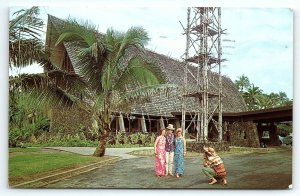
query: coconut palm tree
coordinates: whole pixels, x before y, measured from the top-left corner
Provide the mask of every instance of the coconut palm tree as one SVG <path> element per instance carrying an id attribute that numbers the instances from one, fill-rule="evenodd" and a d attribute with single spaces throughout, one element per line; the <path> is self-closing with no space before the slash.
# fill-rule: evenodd
<path id="1" fill-rule="evenodd" d="M 129 55 L 128 52 L 133 47 L 143 52 L 145 44 L 149 41 L 149 37 L 143 28 L 139 27 L 133 27 L 124 33 L 108 29 L 105 35 L 99 34 L 94 26 L 87 23 L 79 24 L 75 19 L 69 19 L 64 25 L 57 40 L 56 45 L 67 42 L 76 48 L 76 57 L 78 61 L 74 67 L 75 73 L 70 73 L 57 66 L 50 64 L 44 57 L 44 63 L 40 63 L 46 68 L 45 73 L 39 74 L 25 74 L 21 75 L 17 78 L 11 79 L 11 84 L 21 88 L 31 93 L 36 99 L 39 104 L 50 104 L 58 106 L 78 106 L 86 110 L 91 114 L 93 121 L 92 126 L 99 134 L 99 144 L 94 153 L 95 156 L 103 156 L 105 153 L 105 147 L 108 135 L 111 130 L 110 125 L 112 118 L 114 112 L 128 111 L 133 103 L 140 103 L 148 101 L 150 96 L 163 91 L 167 91 L 174 87 L 174 85 L 160 85 L 165 82 L 165 78 L 163 74 L 154 63 L 143 57 L 143 55 Z"/>
<path id="2" fill-rule="evenodd" d="M 142 55 L 130 55 L 130 49 L 135 48 L 141 51 L 144 51 L 144 46 L 149 40 L 147 33 L 142 27 L 131 27 L 126 33 L 116 31 L 112 29 L 108 29 L 106 34 L 102 35 L 97 32 L 96 28 L 87 23 L 83 24 L 79 24 L 76 20 L 70 19 L 65 25 L 57 41 L 56 45 L 65 42 L 69 42 L 77 47 L 77 55 L 80 61 L 74 67 L 76 73 L 86 80 L 89 85 L 89 97 L 87 98 L 91 103 L 86 108 L 93 117 L 93 128 L 98 130 L 99 134 L 99 144 L 94 153 L 95 156 L 103 156 L 105 152 L 105 146 L 109 132 L 111 132 L 110 124 L 113 112 L 125 110 L 134 103 L 144 101 L 143 99 L 163 90 L 167 90 L 174 87 L 174 85 L 160 85 L 165 82 L 165 77 L 155 64 L 147 59 Z"/>
<path id="3" fill-rule="evenodd" d="M 281 106 L 285 106 L 294 104 L 293 103 L 293 101 L 288 98 L 286 93 L 281 91 L 278 93 L 279 105 Z"/>
<path id="4" fill-rule="evenodd" d="M 238 88 L 240 92 L 244 92 L 244 90 L 250 87 L 250 85 L 249 78 L 243 74 L 243 75 L 238 78 L 238 80 L 235 80 L 235 83 Z"/>
<path id="5" fill-rule="evenodd" d="M 283 106 L 292 105 L 292 100 L 291 100 L 287 97 L 286 93 L 280 91 L 279 93 L 273 93 L 273 92 L 269 94 L 262 94 L 260 97 L 259 108 L 262 109 L 278 107 Z"/>
<path id="6" fill-rule="evenodd" d="M 14 18 L 9 21 L 9 66 L 12 67 L 12 66 L 19 67 L 24 67 L 36 62 L 40 59 L 41 55 L 43 52 L 44 45 L 41 38 L 41 34 L 43 33 L 43 29 L 44 25 L 43 20 L 38 17 L 39 13 L 39 7 L 33 7 L 27 10 L 23 9 L 16 12 L 11 16 Z"/>
<path id="7" fill-rule="evenodd" d="M 244 94 L 243 92 L 243 96 L 249 109 L 251 110 L 258 109 L 259 107 L 260 101 L 262 94 L 262 90 L 252 84 L 253 85 L 249 88 L 247 90 Z"/>

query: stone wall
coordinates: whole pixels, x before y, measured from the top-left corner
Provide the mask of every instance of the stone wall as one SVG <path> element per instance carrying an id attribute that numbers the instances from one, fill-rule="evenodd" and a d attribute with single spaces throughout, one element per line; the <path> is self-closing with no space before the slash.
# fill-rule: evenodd
<path id="1" fill-rule="evenodd" d="M 222 151 L 229 151 L 229 143 L 224 141 L 222 142 L 196 142 L 190 141 L 188 142 L 187 143 L 187 151 L 190 151 L 203 153 L 203 146 L 209 147 L 213 147 L 217 152 Z"/>
<path id="2" fill-rule="evenodd" d="M 91 123 L 90 115 L 85 111 L 77 107 L 73 107 L 75 108 L 67 109 L 60 109 L 62 108 L 52 109 L 51 111 L 50 120 L 51 118 L 50 125 L 50 131 L 54 132 L 58 132 L 58 131 L 66 133 L 75 133 L 79 131 L 81 129 L 82 131 L 86 131 L 89 126 L 90 128 L 92 121 Z"/>
<path id="3" fill-rule="evenodd" d="M 260 147 L 258 133 L 257 128 L 255 123 L 251 122 L 234 122 L 234 123 L 229 125 L 230 137 L 230 145 L 235 146 L 254 147 Z"/>

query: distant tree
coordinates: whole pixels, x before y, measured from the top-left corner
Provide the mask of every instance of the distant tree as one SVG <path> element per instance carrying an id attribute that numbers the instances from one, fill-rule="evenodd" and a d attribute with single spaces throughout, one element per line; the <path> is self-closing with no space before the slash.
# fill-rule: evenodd
<path id="1" fill-rule="evenodd" d="M 259 109 L 260 100 L 263 95 L 262 94 L 262 90 L 258 87 L 254 86 L 254 84 L 253 83 L 251 87 L 250 85 L 250 89 L 249 87 L 246 92 L 243 93 L 243 96 L 248 107 L 248 109 L 252 110 Z"/>
<path id="2" fill-rule="evenodd" d="M 249 78 L 243 74 L 243 75 L 238 78 L 238 80 L 235 80 L 235 84 L 239 90 L 243 97 L 249 110 L 262 109 L 272 108 L 277 107 L 285 106 L 293 104 L 293 100 L 290 100 L 287 96 L 285 92 L 273 93 L 275 92 L 273 92 L 269 94 L 263 93 L 263 92 L 259 87 L 255 87 L 254 84 L 250 84 Z"/>
<path id="3" fill-rule="evenodd" d="M 270 108 L 274 105 L 273 104 L 274 99 L 273 99 L 267 94 L 262 93 L 259 97 L 259 100 L 258 109 L 265 109 Z"/>
<path id="4" fill-rule="evenodd" d="M 260 100 L 258 105 L 259 107 L 259 109 L 273 108 L 278 107 L 292 105 L 293 101 L 288 98 L 285 92 L 273 93 L 273 92 L 269 94 L 262 94 L 259 99 Z"/>
<path id="5" fill-rule="evenodd" d="M 238 78 L 238 80 L 235 80 L 235 84 L 238 88 L 239 91 L 243 93 L 246 89 L 250 87 L 250 82 L 248 77 L 243 74 L 243 75 Z"/>
<path id="6" fill-rule="evenodd" d="M 293 101 L 288 98 L 285 92 L 280 91 L 278 94 L 278 98 L 279 106 L 283 106 L 292 105 Z"/>

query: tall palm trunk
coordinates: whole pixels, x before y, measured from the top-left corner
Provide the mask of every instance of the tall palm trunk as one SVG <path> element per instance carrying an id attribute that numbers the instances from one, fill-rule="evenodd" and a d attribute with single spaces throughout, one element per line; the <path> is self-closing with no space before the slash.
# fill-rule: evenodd
<path id="1" fill-rule="evenodd" d="M 104 129 L 101 134 L 100 133 L 98 140 L 99 138 L 99 142 L 98 145 L 93 154 L 93 156 L 100 157 L 104 156 L 105 155 L 105 151 L 106 147 L 105 147 L 107 142 L 108 132 L 109 131 Z"/>
<path id="2" fill-rule="evenodd" d="M 104 100 L 104 108 L 105 108 L 103 112 L 100 112 L 100 117 L 99 119 L 100 123 L 99 138 L 99 143 L 93 155 L 99 157 L 101 157 L 105 155 L 105 151 L 106 147 L 107 139 L 111 131 L 110 126 L 111 118 L 111 114 L 112 114 L 110 109 L 111 105 L 111 93 L 110 91 L 107 95 L 107 99 Z"/>

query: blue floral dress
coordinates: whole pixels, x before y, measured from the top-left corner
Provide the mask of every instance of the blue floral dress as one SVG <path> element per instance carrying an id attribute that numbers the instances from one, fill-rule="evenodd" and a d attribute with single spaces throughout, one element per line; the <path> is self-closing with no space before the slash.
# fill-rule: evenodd
<path id="1" fill-rule="evenodd" d="M 182 175 L 184 171 L 184 144 L 183 139 L 181 136 L 180 138 L 176 138 L 175 143 L 174 160 L 175 173 L 180 174 Z"/>

